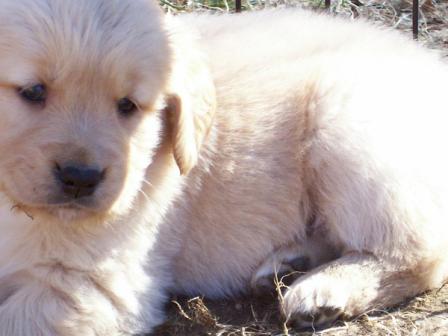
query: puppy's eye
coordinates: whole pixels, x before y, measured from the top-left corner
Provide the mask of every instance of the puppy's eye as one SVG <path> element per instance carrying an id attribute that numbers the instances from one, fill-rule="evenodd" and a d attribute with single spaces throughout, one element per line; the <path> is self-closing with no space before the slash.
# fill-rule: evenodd
<path id="1" fill-rule="evenodd" d="M 133 114 L 137 109 L 137 105 L 127 97 L 123 97 L 125 98 L 122 98 L 118 101 L 117 106 L 119 113 L 124 116 L 127 117 Z"/>
<path id="2" fill-rule="evenodd" d="M 24 88 L 20 88 L 19 90 L 19 94 L 20 94 L 22 98 L 32 103 L 41 103 L 45 102 L 47 95 L 47 93 L 45 85 L 41 84 L 37 84 L 32 86 Z"/>

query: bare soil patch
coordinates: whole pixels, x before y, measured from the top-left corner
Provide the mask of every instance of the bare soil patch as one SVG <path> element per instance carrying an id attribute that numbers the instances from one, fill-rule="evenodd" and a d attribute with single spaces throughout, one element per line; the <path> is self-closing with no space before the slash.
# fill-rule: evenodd
<path id="1" fill-rule="evenodd" d="M 444 336 L 448 335 L 448 284 L 438 290 L 431 291 L 387 310 L 369 312 L 350 321 L 338 321 L 330 328 L 319 330 L 314 329 L 298 330 L 285 326 L 283 321 L 279 314 L 277 298 L 267 296 L 263 298 L 246 297 L 230 301 L 212 301 L 197 297 L 191 299 L 183 298 L 173 299 L 168 305 L 168 321 L 155 332 L 154 336 L 168 336 L 172 335 L 187 336 L 204 336 L 208 335 L 225 336 L 263 336 L 286 335 L 308 336 L 315 335 L 341 336 L 364 335 L 380 336 L 417 335 L 425 335 Z"/>

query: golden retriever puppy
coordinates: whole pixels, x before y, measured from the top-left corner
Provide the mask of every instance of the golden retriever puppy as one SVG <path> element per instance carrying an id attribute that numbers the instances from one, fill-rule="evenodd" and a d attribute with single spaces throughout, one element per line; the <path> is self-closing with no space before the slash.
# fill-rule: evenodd
<path id="1" fill-rule="evenodd" d="M 161 12 L 156 3 L 144 0 L 20 0 L 0 0 L 0 297 L 0 336 L 101 335 L 118 335 L 143 331 L 162 320 L 158 303 L 162 298 L 162 284 L 149 275 L 151 268 L 160 269 L 156 261 L 146 263 L 146 255 L 154 242 L 157 218 L 165 213 L 166 201 L 158 201 L 161 193 L 169 193 L 172 183 L 162 144 L 163 120 L 160 110 L 170 74 L 172 54 L 162 20 Z M 147 181 L 148 166 L 156 170 Z M 145 192 L 151 197 L 152 202 L 146 202 Z"/>
<path id="2" fill-rule="evenodd" d="M 296 269 L 310 272 L 293 282 L 286 291 L 281 309 L 287 320 L 303 326 L 324 325 L 341 316 L 356 316 L 371 309 L 390 306 L 418 293 L 441 285 L 448 277 L 448 177 L 448 160 L 445 147 L 448 143 L 446 89 L 448 85 L 448 67 L 432 52 L 425 50 L 396 33 L 372 27 L 363 22 L 350 22 L 295 10 L 277 10 L 229 16 L 190 15 L 178 18 L 185 25 L 198 31 L 198 42 L 206 54 L 216 90 L 217 107 L 208 136 L 200 148 L 198 163 L 184 179 L 184 191 L 167 215 L 165 225 L 184 229 L 176 237 L 179 250 L 173 259 L 174 284 L 177 291 L 214 297 L 232 295 L 264 283 L 266 276 Z"/>
<path id="3" fill-rule="evenodd" d="M 281 311 L 287 319 L 303 326 L 327 324 L 342 315 L 353 316 L 376 307 L 388 306 L 444 282 L 447 276 L 448 167 L 445 152 L 448 135 L 445 130 L 447 67 L 434 55 L 393 32 L 295 10 L 270 11 L 231 16 L 191 15 L 164 17 L 154 1 L 145 0 L 0 0 L 0 335 L 46 336 L 57 335 L 124 335 L 147 332 L 163 320 L 163 303 L 167 292 L 225 297 L 247 291 L 278 270 L 303 268 L 310 271 L 289 286 Z"/>

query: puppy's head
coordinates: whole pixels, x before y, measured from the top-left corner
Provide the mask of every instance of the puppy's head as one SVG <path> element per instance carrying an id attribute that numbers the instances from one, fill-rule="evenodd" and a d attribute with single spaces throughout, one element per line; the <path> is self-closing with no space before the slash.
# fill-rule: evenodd
<path id="1" fill-rule="evenodd" d="M 160 142 L 161 117 L 156 105 L 165 88 L 170 72 L 171 55 L 160 11 L 152 1 L 140 0 L 80 0 L 72 1 L 50 0 L 4 0 L 0 9 L 0 190 L 20 207 L 34 213 L 41 213 L 68 220 L 114 211 L 119 212 L 130 206 L 144 180 L 144 175 Z"/>

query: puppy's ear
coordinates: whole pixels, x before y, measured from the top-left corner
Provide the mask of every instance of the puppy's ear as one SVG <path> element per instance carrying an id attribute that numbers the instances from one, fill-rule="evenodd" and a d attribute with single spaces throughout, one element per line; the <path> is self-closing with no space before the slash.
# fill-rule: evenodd
<path id="1" fill-rule="evenodd" d="M 166 111 L 170 125 L 174 158 L 182 175 L 186 175 L 197 163 L 201 147 L 209 132 L 214 117 L 216 102 L 214 85 L 204 56 L 197 47 L 190 35 L 183 30 L 182 34 L 171 32 L 171 41 L 173 53 L 173 67 L 166 102 Z"/>

